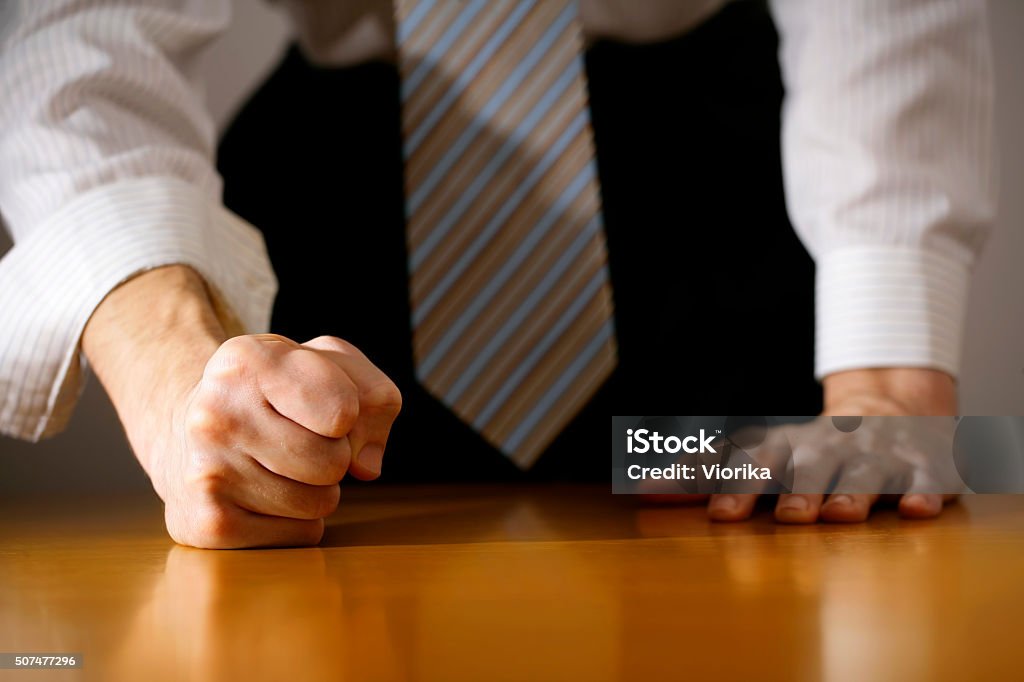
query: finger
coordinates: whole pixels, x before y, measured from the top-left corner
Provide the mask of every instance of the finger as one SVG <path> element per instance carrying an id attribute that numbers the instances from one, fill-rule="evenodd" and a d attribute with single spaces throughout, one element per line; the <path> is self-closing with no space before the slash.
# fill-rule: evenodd
<path id="1" fill-rule="evenodd" d="M 843 451 L 820 446 L 800 445 L 794 448 L 792 457 L 793 473 L 793 492 L 818 494 L 824 493 L 829 487 L 843 463 Z"/>
<path id="2" fill-rule="evenodd" d="M 309 520 L 300 520 L 255 514 L 229 503 L 210 502 L 197 505 L 185 510 L 168 506 L 166 510 L 166 524 L 171 537 L 180 544 L 209 549 L 231 549 L 255 547 L 290 547 L 316 545 L 322 538 L 325 526 L 323 519 Z"/>
<path id="3" fill-rule="evenodd" d="M 911 475 L 911 482 L 898 504 L 900 515 L 906 518 L 919 519 L 930 518 L 940 515 L 944 502 L 955 497 L 955 495 L 929 492 L 942 488 L 932 473 L 920 467 L 914 469 Z"/>
<path id="4" fill-rule="evenodd" d="M 900 514 L 905 518 L 918 519 L 931 518 L 939 515 L 943 507 L 943 496 L 939 494 L 923 493 L 909 493 L 902 496 L 898 506 Z"/>
<path id="5" fill-rule="evenodd" d="M 377 478 L 381 472 L 383 456 L 391 428 L 400 411 L 402 403 L 401 394 L 393 382 L 362 353 L 348 342 L 332 337 L 319 337 L 308 342 L 303 346 L 320 351 L 346 373 L 357 388 L 359 404 L 358 416 L 348 435 L 353 455 L 350 471 L 354 477 L 366 480 Z"/>
<path id="6" fill-rule="evenodd" d="M 771 452 L 763 451 L 752 454 L 731 445 L 727 445 L 721 449 L 722 456 L 721 465 L 723 469 L 748 466 L 752 466 L 758 469 L 765 467 L 771 472 L 774 466 L 778 471 L 780 464 L 784 464 L 786 456 Z M 715 490 L 716 494 L 737 495 L 751 494 L 756 495 L 768 491 L 769 487 L 774 484 L 770 473 L 768 479 L 754 478 L 748 479 L 741 477 L 714 481 Z"/>
<path id="7" fill-rule="evenodd" d="M 872 508 L 879 498 L 879 494 L 871 491 L 881 491 L 893 473 L 892 468 L 884 461 L 877 457 L 869 455 L 862 455 L 847 463 L 843 467 L 836 485 L 835 490 L 822 507 L 820 517 L 825 521 L 844 523 L 861 522 L 867 519 Z"/>
<path id="8" fill-rule="evenodd" d="M 879 494 L 864 494 L 837 493 L 830 495 L 820 511 L 820 518 L 826 521 L 840 523 L 853 523 L 865 521 L 868 517 L 873 506 L 879 498 Z"/>
<path id="9" fill-rule="evenodd" d="M 266 469 L 253 459 L 241 479 L 224 491 L 225 497 L 244 510 L 263 515 L 295 519 L 313 520 L 327 517 L 337 509 L 340 497 L 340 485 L 310 485 L 280 476 Z"/>
<path id="10" fill-rule="evenodd" d="M 840 463 L 840 457 L 838 453 L 820 446 L 798 445 L 793 448 L 792 458 L 794 490 L 809 491 L 825 491 L 835 475 Z M 807 492 L 809 493 L 781 494 L 776 506 L 775 515 L 776 520 L 782 523 L 812 523 L 817 520 L 824 497 L 823 493 Z"/>
<path id="11" fill-rule="evenodd" d="M 728 466 L 749 463 L 757 467 L 769 468 L 770 476 L 769 480 L 759 479 L 746 480 L 738 479 L 724 481 L 719 492 L 732 494 L 747 493 L 764 493 L 777 492 L 777 487 L 784 487 L 791 478 L 792 466 L 794 455 L 792 446 L 785 430 L 780 428 L 770 428 L 764 435 L 761 443 L 752 449 L 745 450 L 737 446 L 725 448 L 723 452 L 728 458 Z"/>
<path id="12" fill-rule="evenodd" d="M 261 466 L 276 475 L 301 483 L 318 486 L 338 484 L 345 475 L 351 462 L 351 448 L 347 438 L 328 438 L 317 434 L 288 419 L 272 413 L 265 419 L 256 421 L 245 433 L 238 437 L 237 445 Z"/>
<path id="13" fill-rule="evenodd" d="M 820 494 L 784 494 L 779 496 L 775 512 L 775 519 L 782 523 L 812 523 L 817 520 L 824 495 Z"/>
<path id="14" fill-rule="evenodd" d="M 712 496 L 708 509 L 709 518 L 714 521 L 723 522 L 741 521 L 748 519 L 751 515 L 761 492 L 766 489 L 768 481 L 759 480 L 741 481 L 724 481 L 721 488 L 723 492 Z M 777 471 L 788 459 L 789 445 L 774 431 L 770 430 L 760 437 L 760 442 L 755 444 L 754 452 L 750 453 L 731 442 L 722 446 L 721 451 L 725 460 L 722 465 L 734 465 L 752 461 L 758 466 L 766 466 Z"/>
<path id="15" fill-rule="evenodd" d="M 746 520 L 750 517 L 759 495 L 753 494 L 718 494 L 712 496 L 708 509 L 708 514 L 712 521 L 726 522 Z"/>
<path id="16" fill-rule="evenodd" d="M 314 433 L 330 438 L 340 438 L 347 435 L 357 420 L 359 412 L 359 392 L 355 384 L 342 368 L 319 353 L 303 347 L 288 339 L 271 335 L 256 337 L 261 340 L 260 349 L 254 352 L 258 383 L 263 396 L 276 412 Z"/>

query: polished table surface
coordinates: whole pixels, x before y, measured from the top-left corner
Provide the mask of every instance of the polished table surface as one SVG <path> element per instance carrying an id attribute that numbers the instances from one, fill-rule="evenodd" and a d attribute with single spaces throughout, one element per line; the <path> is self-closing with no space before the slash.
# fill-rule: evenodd
<path id="1" fill-rule="evenodd" d="M 0 501 L 0 651 L 75 652 L 83 655 L 82 669 L 57 672 L 0 670 L 0 679 L 191 680 L 560 680 L 748 678 L 809 680 L 1024 679 L 1024 497 L 970 497 L 932 521 L 902 521 L 889 509 L 860 525 L 779 526 L 765 510 L 748 524 L 709 524 L 702 508 L 653 505 L 608 493 L 607 487 L 365 487 L 344 491 L 343 504 L 318 548 L 256 551 L 203 551 L 174 546 L 166 537 L 157 500 Z"/>

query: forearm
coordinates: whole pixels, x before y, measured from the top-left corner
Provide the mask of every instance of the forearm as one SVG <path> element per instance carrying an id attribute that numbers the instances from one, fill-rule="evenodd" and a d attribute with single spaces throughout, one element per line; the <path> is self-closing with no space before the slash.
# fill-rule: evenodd
<path id="1" fill-rule="evenodd" d="M 110 293 L 96 309 L 85 329 L 82 341 L 84 351 L 114 405 L 135 453 L 160 494 L 161 483 L 156 479 L 154 458 L 163 450 L 155 439 L 169 437 L 174 410 L 183 408 L 186 396 L 202 375 L 206 363 L 227 336 L 218 319 L 202 279 L 189 267 L 169 266 L 146 272 L 126 282 Z"/>
<path id="2" fill-rule="evenodd" d="M 15 343 L 0 344 L 0 382 L 5 394 L 0 416 L 0 433 L 34 441 L 51 436 L 65 428 L 80 391 L 80 348 L 83 330 L 96 308 L 120 282 L 131 281 L 117 297 L 125 300 L 150 277 L 134 279 L 138 273 L 169 264 L 188 265 L 208 283 L 219 311 L 230 309 L 238 321 L 231 331 L 266 329 L 276 284 L 260 233 L 221 206 L 221 181 L 214 166 L 215 126 L 202 98 L 200 49 L 228 28 L 231 2 L 222 0 L 198 3 L 53 0 L 12 0 L 3 4 L 0 50 L 0 210 L 16 246 L 0 259 L 0 330 Z M 136 445 L 132 399 L 115 376 L 117 358 L 107 359 L 85 339 L 91 360 L 97 365 Z M 159 326 L 187 313 L 157 298 L 137 311 L 145 334 L 158 334 Z M 132 363 L 131 372 L 146 375 L 145 362 Z M 100 312 L 93 327 L 104 327 L 109 320 Z"/>

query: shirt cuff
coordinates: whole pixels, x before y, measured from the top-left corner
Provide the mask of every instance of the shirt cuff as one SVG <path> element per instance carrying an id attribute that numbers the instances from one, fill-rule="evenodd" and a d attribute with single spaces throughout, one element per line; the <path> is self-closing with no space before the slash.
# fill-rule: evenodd
<path id="1" fill-rule="evenodd" d="M 970 256 L 949 255 L 932 250 L 887 245 L 866 247 L 844 247 L 825 253 L 817 262 L 816 307 L 816 375 L 819 380 L 829 374 L 845 370 L 872 368 L 910 367 L 939 369 L 954 376 L 958 374 L 969 283 Z"/>
<path id="2" fill-rule="evenodd" d="M 65 427 L 81 389 L 82 363 L 79 339 L 91 314 L 106 295 L 118 285 L 145 270 L 178 263 L 194 268 L 205 280 L 219 314 L 235 318 L 248 333 L 266 331 L 277 286 L 262 237 L 257 230 L 215 202 L 195 186 L 170 176 L 122 180 L 90 190 L 68 203 L 22 239 L 0 261 L 0 417 L 0 433 L 34 441 L 58 432 Z"/>

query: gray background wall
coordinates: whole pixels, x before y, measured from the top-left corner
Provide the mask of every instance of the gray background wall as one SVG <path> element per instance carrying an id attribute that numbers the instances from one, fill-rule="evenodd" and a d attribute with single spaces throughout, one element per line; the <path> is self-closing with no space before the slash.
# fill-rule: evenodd
<path id="1" fill-rule="evenodd" d="M 961 402 L 963 414 L 1024 414 L 1024 266 L 1024 134 L 1024 42 L 1024 3 L 1020 0 L 990 0 L 998 84 L 998 135 L 1003 183 L 998 223 L 995 232 L 978 264 L 970 300 L 965 355 L 961 379 Z M 97 381 L 91 380 L 67 432 L 35 446 L 0 437 L 0 495 L 47 491 L 86 490 L 98 492 L 147 488 L 148 483 L 128 449 L 114 412 Z M 289 38 L 284 19 L 263 0 L 234 0 L 236 17 L 230 32 L 208 53 L 208 104 L 222 127 L 247 94 L 275 62 Z M 0 231 L 0 254 L 9 248 L 8 236 Z"/>

